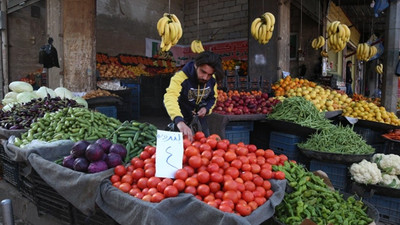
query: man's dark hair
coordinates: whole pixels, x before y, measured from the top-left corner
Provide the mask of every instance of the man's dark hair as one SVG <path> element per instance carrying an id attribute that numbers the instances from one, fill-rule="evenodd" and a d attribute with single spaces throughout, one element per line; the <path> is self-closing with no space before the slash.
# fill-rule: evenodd
<path id="1" fill-rule="evenodd" d="M 209 51 L 204 51 L 197 56 L 195 60 L 195 65 L 198 66 L 204 65 L 208 65 L 214 69 L 214 73 L 216 76 L 217 81 L 223 80 L 224 72 L 222 68 L 222 61 L 220 56 L 219 55 Z"/>
<path id="2" fill-rule="evenodd" d="M 348 60 L 346 65 L 347 66 L 351 63 L 353 62 L 349 60 L 349 62 Z"/>

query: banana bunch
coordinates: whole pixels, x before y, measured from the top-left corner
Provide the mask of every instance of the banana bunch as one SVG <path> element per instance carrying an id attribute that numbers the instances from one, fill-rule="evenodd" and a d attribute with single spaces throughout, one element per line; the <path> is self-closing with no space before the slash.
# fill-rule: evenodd
<path id="1" fill-rule="evenodd" d="M 318 38 L 314 38 L 311 44 L 312 48 L 316 50 L 324 46 L 325 44 L 325 40 L 323 36 L 319 36 Z"/>
<path id="2" fill-rule="evenodd" d="M 375 69 L 378 74 L 383 74 L 383 64 L 381 63 L 377 65 Z"/>
<path id="3" fill-rule="evenodd" d="M 254 20 L 251 25 L 251 35 L 261 44 L 267 44 L 271 38 L 273 33 L 275 21 L 275 16 L 271 13 L 267 12 L 262 15 Z"/>
<path id="4" fill-rule="evenodd" d="M 327 58 L 328 58 L 328 54 L 326 50 L 322 50 L 320 54 L 322 57 Z"/>
<path id="5" fill-rule="evenodd" d="M 339 23 L 341 22 L 339 21 L 333 21 L 327 28 L 328 35 L 328 39 L 327 44 L 328 44 L 328 48 L 334 50 L 332 51 L 338 52 L 344 49 L 347 43 L 350 39 L 350 34 L 351 34 L 350 30 L 347 25 Z"/>
<path id="6" fill-rule="evenodd" d="M 179 20 L 176 16 L 177 15 L 173 14 L 164 13 L 162 18 L 159 19 L 157 23 L 157 30 L 159 34 L 161 37 L 161 42 L 160 47 L 162 51 L 169 51 L 170 48 L 178 43 L 179 39 L 181 38 L 183 33 L 180 21 Z"/>
<path id="7" fill-rule="evenodd" d="M 205 51 L 202 44 L 201 40 L 193 40 L 191 44 L 191 51 L 194 53 L 200 53 Z"/>
<path id="8" fill-rule="evenodd" d="M 374 46 L 370 46 L 369 44 L 365 43 L 359 43 L 356 50 L 356 56 L 358 60 L 362 60 L 367 61 L 374 56 L 377 52 L 377 48 Z"/>

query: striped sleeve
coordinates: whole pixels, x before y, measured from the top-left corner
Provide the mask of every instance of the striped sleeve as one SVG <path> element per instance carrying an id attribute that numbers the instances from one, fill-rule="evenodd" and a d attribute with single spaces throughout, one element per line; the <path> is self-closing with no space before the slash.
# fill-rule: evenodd
<path id="1" fill-rule="evenodd" d="M 164 104 L 172 122 L 176 117 L 180 117 L 183 121 L 183 116 L 180 109 L 178 101 L 182 87 L 182 83 L 187 79 L 187 75 L 182 71 L 178 71 L 171 79 L 170 84 L 168 88 L 167 87 L 166 92 L 164 95 Z"/>

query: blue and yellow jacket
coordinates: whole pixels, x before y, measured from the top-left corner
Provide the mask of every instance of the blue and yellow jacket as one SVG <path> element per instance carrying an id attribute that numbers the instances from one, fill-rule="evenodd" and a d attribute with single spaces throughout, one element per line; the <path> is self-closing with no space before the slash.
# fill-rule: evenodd
<path id="1" fill-rule="evenodd" d="M 216 103 L 217 95 L 218 95 L 215 74 L 207 83 L 203 84 L 198 82 L 196 71 L 194 67 L 194 62 L 189 62 L 171 78 L 169 87 L 166 90 L 164 97 L 164 104 L 169 115 L 172 121 L 176 124 L 182 121 L 190 123 L 193 117 L 192 111 L 194 111 L 198 105 L 205 105 L 208 114 L 210 114 Z"/>

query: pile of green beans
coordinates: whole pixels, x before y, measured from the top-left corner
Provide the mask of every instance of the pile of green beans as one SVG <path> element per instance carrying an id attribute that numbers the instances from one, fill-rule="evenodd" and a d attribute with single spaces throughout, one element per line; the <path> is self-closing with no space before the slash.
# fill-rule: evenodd
<path id="1" fill-rule="evenodd" d="M 157 127 L 152 124 L 146 122 L 142 123 L 137 121 L 125 121 L 107 138 L 114 143 L 118 143 L 124 145 L 127 150 L 127 154 L 124 160 L 125 163 L 129 162 L 132 158 L 140 155 L 144 148 L 149 145 L 154 147 L 156 144 Z"/>
<path id="2" fill-rule="evenodd" d="M 309 127 L 317 130 L 326 128 L 334 126 L 329 120 L 325 118 L 325 114 L 317 109 L 312 102 L 309 101 L 302 97 L 291 97 L 284 100 L 273 108 L 273 110 L 267 117 L 267 119 L 271 119 L 278 120 L 287 121 L 295 123 L 305 127 Z"/>
<path id="3" fill-rule="evenodd" d="M 353 224 L 362 225 L 369 224 L 373 221 L 366 213 L 367 208 L 361 200 L 357 200 L 353 195 L 344 200 L 343 195 L 337 191 L 333 191 L 327 187 L 322 178 L 310 172 L 305 170 L 303 166 L 292 162 L 286 161 L 283 166 L 273 166 L 273 171 L 283 171 L 289 184 L 294 190 L 290 193 L 286 193 L 282 203 L 276 207 L 275 218 L 287 225 L 300 225 L 306 217 L 319 225 L 334 224 L 348 225 Z"/>
<path id="4" fill-rule="evenodd" d="M 94 141 L 100 138 L 104 138 L 109 136 L 120 126 L 121 122 L 115 118 L 109 117 L 99 112 L 97 112 L 84 108 L 65 108 L 53 113 L 47 113 L 41 118 L 40 118 L 35 122 L 31 124 L 29 130 L 21 135 L 21 139 L 16 138 L 14 144 L 17 146 L 22 147 L 35 139 L 50 142 L 60 140 L 67 140 L 69 139 L 76 142 L 80 140 Z"/>
<path id="5" fill-rule="evenodd" d="M 322 130 L 312 135 L 306 142 L 300 143 L 298 145 L 299 148 L 316 151 L 332 153 L 349 154 L 358 155 L 367 154 L 371 154 L 375 151 L 373 147 L 367 144 L 365 140 L 361 136 L 355 132 L 352 127 L 339 125 Z"/>

